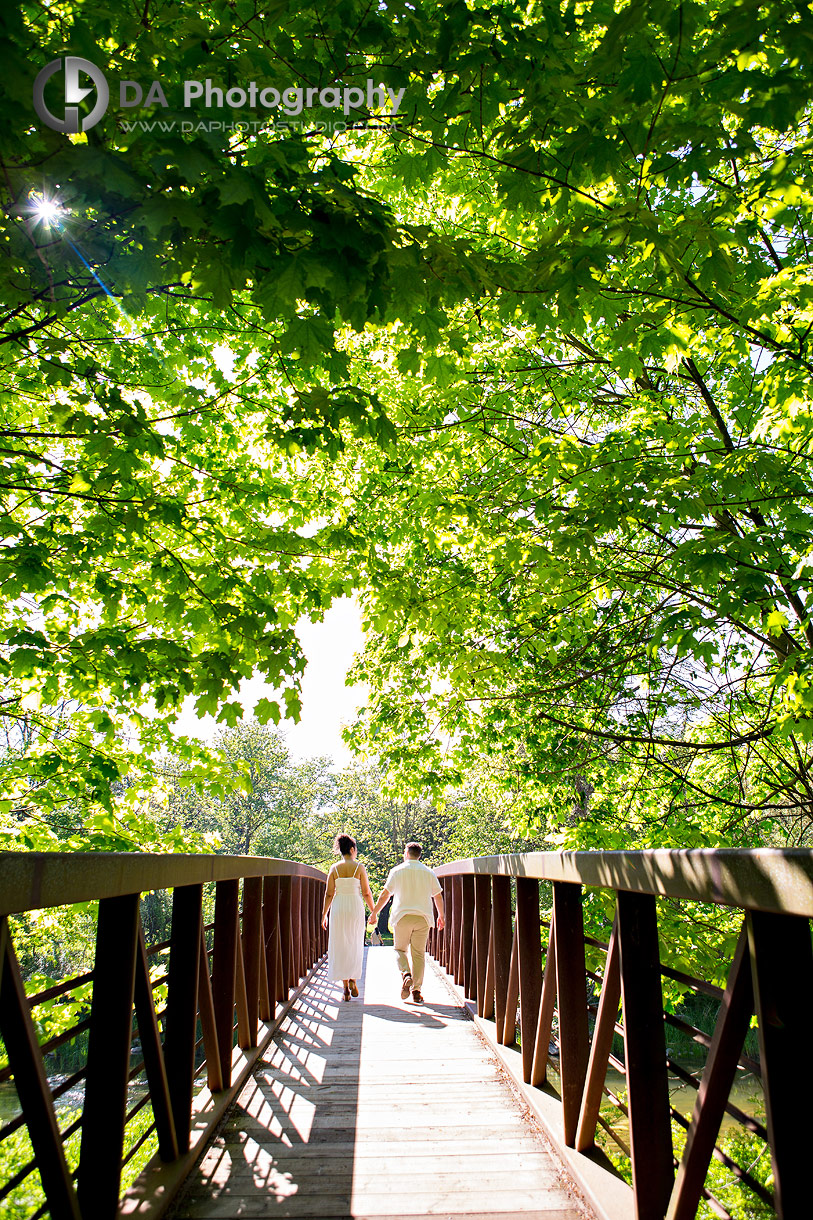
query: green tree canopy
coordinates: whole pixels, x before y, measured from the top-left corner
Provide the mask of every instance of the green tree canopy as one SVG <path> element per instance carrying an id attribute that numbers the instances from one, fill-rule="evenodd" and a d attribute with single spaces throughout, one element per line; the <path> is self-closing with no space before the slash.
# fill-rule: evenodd
<path id="1" fill-rule="evenodd" d="M 309 70 L 327 82 L 337 75 L 336 46 L 348 14 L 307 13 L 281 31 L 279 16 L 238 18 L 232 5 L 207 6 L 206 15 L 165 3 L 130 19 L 101 4 L 7 7 L 0 19 L 0 38 L 7 77 L 4 154 L 6 226 L 0 384 L 2 556 L 4 717 L 37 728 L 36 747 L 12 758 L 22 776 L 12 808 L 71 789 L 104 797 L 122 768 L 121 734 L 135 731 L 142 754 L 160 749 L 181 699 L 192 694 L 197 708 L 233 725 L 243 712 L 234 695 L 241 679 L 260 672 L 282 692 L 284 703 L 262 700 L 256 713 L 265 720 L 296 714 L 303 661 L 292 624 L 304 611 L 317 615 L 346 585 L 321 538 L 305 528 L 318 510 L 296 456 L 322 446 L 330 453 L 358 434 L 385 439 L 391 432 L 377 399 L 351 382 L 346 355 L 333 343 L 336 330 L 385 312 L 396 293 L 395 272 L 404 259 L 418 262 L 386 206 L 354 186 L 354 169 L 315 134 L 181 135 L 178 109 L 176 131 L 128 134 L 115 107 L 87 135 L 65 136 L 33 121 L 32 85 L 39 68 L 68 50 L 102 64 L 115 91 L 117 79 L 181 81 L 205 73 L 228 82 L 236 70 L 280 84 Z M 81 707 L 68 734 L 56 733 L 52 710 L 68 699 Z M 318 20 L 321 33 L 315 61 L 308 38 Z"/>
<path id="2" fill-rule="evenodd" d="M 463 253 L 489 260 L 480 300 L 454 309 L 433 337 L 395 329 L 377 355 L 376 384 L 399 428 L 398 459 L 372 462 L 356 508 L 376 542 L 369 556 L 371 646 L 359 673 L 376 691 L 360 733 L 407 782 L 456 781 L 478 751 L 511 755 L 542 788 L 539 807 L 563 818 L 576 797 L 590 819 L 563 829 L 561 843 L 598 842 L 621 847 L 630 842 L 747 842 L 773 831 L 803 839 L 810 827 L 810 456 L 811 206 L 809 12 L 794 4 L 652 5 L 539 6 L 530 14 L 455 5 L 446 19 L 445 115 L 414 127 L 378 162 L 378 183 L 404 172 L 399 214 L 438 224 Z"/>
<path id="3" fill-rule="evenodd" d="M 226 782 L 215 792 L 209 782 L 189 786 L 188 770 L 182 758 L 168 760 L 162 769 L 170 786 L 164 823 L 205 836 L 210 848 L 223 853 L 310 860 L 319 855 L 314 850 L 314 826 L 319 823 L 321 809 L 334 804 L 336 784 L 328 758 L 316 757 L 299 762 L 293 760 L 282 732 L 249 718 L 219 732 L 213 743 L 231 774 L 231 783 Z"/>
<path id="4" fill-rule="evenodd" d="M 472 755 L 505 754 L 539 786 L 539 810 L 572 807 L 574 794 L 611 823 L 642 802 L 641 842 L 679 811 L 685 835 L 725 840 L 774 819 L 807 826 L 812 689 L 807 577 L 810 549 L 810 107 L 813 37 L 808 6 L 787 0 L 483 3 L 304 6 L 217 3 L 201 11 L 160 3 L 131 18 L 62 0 L 5 12 L 0 30 L 8 72 L 3 347 L 4 652 L 7 717 L 40 717 L 39 749 L 22 757 L 44 792 L 91 779 L 101 796 L 122 765 L 113 743 L 135 723 L 141 750 L 155 751 L 184 695 L 229 725 L 243 712 L 233 695 L 242 676 L 264 672 L 296 715 L 302 662 L 291 625 L 351 587 L 363 588 L 372 640 L 363 671 L 374 692 L 362 736 L 403 786 L 457 784 Z M 313 106 L 292 129 L 183 131 L 179 81 L 206 78 L 225 87 L 257 78 L 272 86 L 363 87 L 369 79 L 403 95 L 393 122 L 361 105 L 343 133 L 321 129 Z M 111 80 L 164 81 L 169 101 L 153 131 L 125 125 L 116 105 L 85 135 L 68 137 L 26 120 L 36 71 L 66 50 L 103 64 Z M 48 711 L 67 697 L 83 708 L 73 736 L 55 740 Z M 48 229 L 34 218 L 31 190 L 63 208 Z M 270 699 L 256 713 L 273 720 L 282 709 Z"/>

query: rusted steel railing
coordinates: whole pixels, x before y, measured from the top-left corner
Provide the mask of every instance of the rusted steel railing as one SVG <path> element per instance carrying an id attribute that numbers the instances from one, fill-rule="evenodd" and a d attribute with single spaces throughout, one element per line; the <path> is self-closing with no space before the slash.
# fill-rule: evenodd
<path id="1" fill-rule="evenodd" d="M 187 1173 L 284 1012 L 291 993 L 325 952 L 327 940 L 319 922 L 325 875 L 317 869 L 290 861 L 247 857 L 122 854 L 0 854 L 0 1031 L 8 1062 L 0 1071 L 0 1082 L 13 1079 L 23 1112 L 0 1126 L 0 1165 L 9 1167 L 6 1181 L 0 1181 L 0 1215 L 9 1196 L 37 1169 L 47 1201 L 31 1217 L 49 1213 L 53 1220 L 112 1220 L 117 1215 L 146 1214 L 141 1205 L 146 1198 L 169 1198 Z M 15 953 L 9 915 L 98 900 L 94 970 L 28 997 Z M 90 1013 L 40 1046 L 34 1018 L 39 1006 L 91 984 Z M 140 895 L 157 890 L 172 890 L 171 934 L 165 942 L 147 947 L 141 922 Z M 44 1057 L 87 1031 L 87 1063 L 66 1080 L 49 1085 Z M 120 1203 L 122 1168 L 151 1135 L 157 1138 L 158 1152 Z M 81 1116 L 61 1131 L 53 1101 L 68 1089 L 85 1086 Z M 34 1155 L 24 1165 L 11 1165 L 2 1143 L 26 1126 Z M 153 1119 L 128 1147 L 128 1124 L 149 1102 Z M 214 921 L 204 925 L 204 887 L 214 887 Z M 79 1131 L 81 1140 L 77 1164 L 70 1165 L 64 1143 Z M 128 1111 L 128 1085 L 143 1078 L 146 1091 Z M 158 1010 L 153 998 L 166 987 L 166 1004 Z M 142 1058 L 131 1052 L 135 1031 Z"/>
<path id="2" fill-rule="evenodd" d="M 766 850 L 750 851 L 684 851 L 539 853 L 468 859 L 436 868 L 443 886 L 447 915 L 446 931 L 433 931 L 429 949 L 475 1006 L 485 1032 L 503 1047 L 521 1041 L 521 1074 L 530 1098 L 553 1092 L 546 1076 L 558 1057 L 558 1106 L 552 1126 L 570 1167 L 599 1161 L 594 1144 L 599 1123 L 613 1134 L 599 1113 L 603 1095 L 619 1105 L 629 1120 L 629 1148 L 633 1198 L 610 1204 L 593 1167 L 589 1192 L 599 1214 L 650 1220 L 691 1220 L 704 1197 L 715 1215 L 729 1214 L 705 1186 L 712 1156 L 783 1220 L 811 1215 L 809 1172 L 809 1105 L 813 1090 L 810 1041 L 813 1028 L 813 960 L 810 921 L 813 911 L 813 852 Z M 661 962 L 657 903 L 666 899 L 671 907 L 698 902 L 735 907 L 743 912 L 740 934 L 723 990 Z M 769 1145 L 773 1171 L 772 1192 L 716 1145 L 725 1112 Z M 662 977 L 721 1001 L 712 1037 L 663 1010 Z M 615 915 L 605 940 L 585 935 L 582 903 L 585 886 L 615 892 Z M 739 1063 L 761 1080 L 766 1120 L 743 1114 L 729 1098 Z M 679 1028 L 708 1049 L 701 1077 L 687 1070 L 667 1054 L 665 1026 Z M 690 1122 L 670 1104 L 669 1073 L 698 1093 Z M 626 1106 L 605 1085 L 608 1062 L 625 1075 Z M 743 1054 L 743 1047 L 753 1014 L 758 1020 L 759 1062 Z M 585 945 L 604 952 L 603 975 L 586 969 Z M 673 1155 L 672 1121 L 688 1131 L 680 1162 Z M 623 1037 L 623 1060 L 611 1054 L 614 1032 Z M 541 896 L 551 913 L 548 921 L 541 918 Z M 540 883 L 550 882 L 553 895 L 541 894 Z M 551 1063 L 551 1039 L 558 1053 Z"/>

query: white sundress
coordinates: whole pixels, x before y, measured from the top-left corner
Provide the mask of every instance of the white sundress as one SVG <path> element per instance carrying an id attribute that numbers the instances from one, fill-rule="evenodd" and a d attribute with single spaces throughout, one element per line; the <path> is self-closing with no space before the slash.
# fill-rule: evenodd
<path id="1" fill-rule="evenodd" d="M 335 895 L 329 911 L 329 933 L 327 979 L 333 981 L 341 981 L 345 979 L 358 979 L 362 972 L 365 922 L 360 880 L 355 873 L 350 877 L 335 877 Z"/>

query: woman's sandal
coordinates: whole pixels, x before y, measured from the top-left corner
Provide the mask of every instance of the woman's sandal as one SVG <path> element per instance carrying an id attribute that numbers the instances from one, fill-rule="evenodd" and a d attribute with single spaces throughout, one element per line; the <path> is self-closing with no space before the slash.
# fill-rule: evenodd
<path id="1" fill-rule="evenodd" d="M 353 997 L 358 997 L 359 993 L 357 983 L 355 979 L 349 979 L 349 988 L 350 992 Z"/>
<path id="2" fill-rule="evenodd" d="M 344 993 L 343 997 L 345 1001 L 349 1001 L 351 997 L 351 992 L 349 987 L 345 985 L 344 989 Z"/>

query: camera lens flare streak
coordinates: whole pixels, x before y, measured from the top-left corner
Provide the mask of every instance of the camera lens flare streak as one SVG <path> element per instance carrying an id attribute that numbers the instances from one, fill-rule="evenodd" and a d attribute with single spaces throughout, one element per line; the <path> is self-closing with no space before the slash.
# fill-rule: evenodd
<path id="1" fill-rule="evenodd" d="M 120 317 L 125 323 L 133 338 L 139 338 L 154 354 L 159 355 L 153 344 L 142 335 L 132 334 L 136 328 L 134 320 L 75 243 L 71 239 L 65 230 L 66 223 L 70 215 L 69 210 L 62 205 L 57 197 L 50 197 L 43 192 L 31 190 L 28 197 L 29 201 L 27 209 L 34 224 L 56 231 L 63 242 L 70 248 L 99 286 L 107 298 L 115 307 Z"/>
<path id="2" fill-rule="evenodd" d="M 66 214 L 57 198 L 50 198 L 43 194 L 33 191 L 29 195 L 29 209 L 34 222 L 49 227 L 59 227 Z"/>

